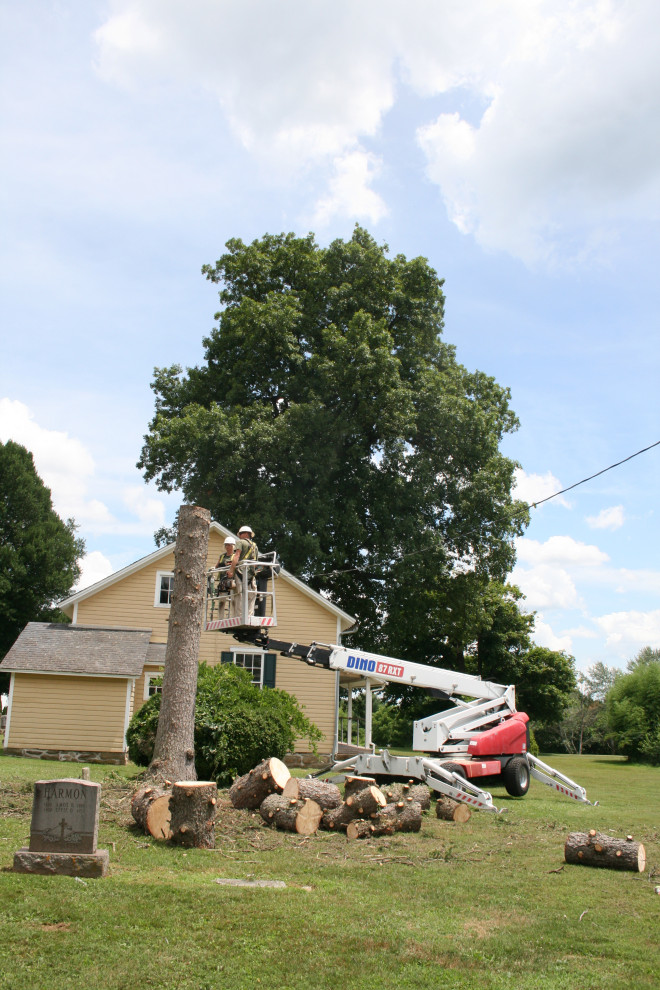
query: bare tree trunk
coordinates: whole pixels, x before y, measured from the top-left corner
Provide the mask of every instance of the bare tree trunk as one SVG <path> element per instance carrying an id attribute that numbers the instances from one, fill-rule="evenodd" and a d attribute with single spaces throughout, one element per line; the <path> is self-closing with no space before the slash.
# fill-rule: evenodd
<path id="1" fill-rule="evenodd" d="M 194 760 L 194 715 L 209 532 L 210 512 L 202 507 L 185 505 L 180 507 L 175 555 L 175 565 L 160 712 L 153 757 L 147 775 L 153 779 L 175 781 L 196 779 Z"/>

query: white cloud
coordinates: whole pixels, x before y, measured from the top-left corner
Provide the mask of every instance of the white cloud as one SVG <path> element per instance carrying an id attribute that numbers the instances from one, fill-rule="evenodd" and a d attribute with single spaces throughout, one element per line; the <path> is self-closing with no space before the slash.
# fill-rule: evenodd
<path id="1" fill-rule="evenodd" d="M 649 0 L 632 4 L 610 0 L 476 0 L 468 6 L 458 0 L 410 0 L 405 6 L 392 0 L 337 0 L 333 7 L 296 0 L 271 5 L 255 0 L 201 0 L 190 6 L 171 0 L 112 0 L 108 17 L 95 33 L 98 73 L 108 82 L 145 92 L 165 82 L 213 95 L 241 144 L 282 178 L 293 179 L 300 167 L 350 156 L 365 138 L 374 138 L 404 85 L 428 99 L 441 97 L 450 105 L 418 128 L 417 139 L 426 157 L 428 176 L 439 186 L 451 220 L 485 247 L 505 250 L 529 262 L 582 257 L 609 248 L 621 221 L 657 218 L 660 208 L 660 63 L 655 40 L 660 26 L 660 8 Z M 365 204 L 365 190 L 356 202 L 367 216 L 384 215 L 377 197 Z M 329 212 L 337 199 L 348 209 L 353 197 L 341 198 L 336 189 L 317 208 Z M 468 94 L 470 111 L 463 109 L 461 94 Z"/>
<path id="2" fill-rule="evenodd" d="M 625 519 L 624 507 L 621 505 L 602 509 L 596 516 L 587 516 L 586 520 L 590 527 L 596 529 L 602 529 L 615 530 L 623 526 Z"/>
<path id="3" fill-rule="evenodd" d="M 81 570 L 81 574 L 74 590 L 79 591 L 90 586 L 106 577 L 112 573 L 113 569 L 112 565 L 108 559 L 99 551 L 94 551 L 85 555 L 80 562 Z"/>
<path id="4" fill-rule="evenodd" d="M 646 612 L 638 611 L 624 611 L 607 614 L 594 619 L 597 624 L 606 635 L 608 646 L 616 646 L 630 656 L 637 652 L 640 647 L 648 645 L 654 648 L 660 647 L 660 609 Z"/>
<path id="5" fill-rule="evenodd" d="M 581 601 L 575 583 L 567 571 L 558 567 L 540 565 L 532 568 L 515 567 L 510 578 L 511 582 L 519 587 L 525 596 L 525 608 L 531 610 L 546 608 L 576 609 L 580 607 Z"/>
<path id="6" fill-rule="evenodd" d="M 543 501 L 561 490 L 562 486 L 561 482 L 549 471 L 544 474 L 530 474 L 521 469 L 516 469 L 514 476 L 514 497 L 523 501 L 530 505 Z M 552 500 L 557 504 L 570 508 L 570 503 L 561 495 Z"/>
<path id="7" fill-rule="evenodd" d="M 537 614 L 534 629 L 533 638 L 536 645 L 545 647 L 552 650 L 563 650 L 570 654 L 572 651 L 572 641 L 571 636 L 567 634 L 559 635 L 555 634 L 550 625 L 544 621 L 542 614 Z"/>
<path id="8" fill-rule="evenodd" d="M 361 151 L 354 151 L 335 160 L 335 173 L 330 182 L 330 194 L 318 201 L 312 221 L 315 225 L 324 226 L 336 216 L 347 217 L 365 218 L 374 223 L 387 214 L 387 208 L 381 197 L 368 187 L 380 170 L 381 163 L 374 155 Z"/>
<path id="9" fill-rule="evenodd" d="M 165 524 L 165 505 L 162 499 L 153 497 L 145 486 L 136 486 L 127 487 L 123 493 L 123 501 L 134 516 L 147 526 L 159 528 Z"/>
<path id="10" fill-rule="evenodd" d="M 585 544 L 568 536 L 553 536 L 543 543 L 523 537 L 516 540 L 516 549 L 518 561 L 535 566 L 539 565 L 568 566 L 587 568 L 599 567 L 609 560 L 608 555 L 596 546 Z"/>

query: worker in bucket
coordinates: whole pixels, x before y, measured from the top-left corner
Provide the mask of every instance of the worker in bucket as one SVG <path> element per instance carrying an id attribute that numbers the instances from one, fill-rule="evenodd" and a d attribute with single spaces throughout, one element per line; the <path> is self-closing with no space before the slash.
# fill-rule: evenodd
<path id="1" fill-rule="evenodd" d="M 247 586 L 248 595 L 247 608 L 247 616 L 254 616 L 257 589 L 254 568 L 239 567 L 237 572 L 236 567 L 244 561 L 258 561 L 258 548 L 253 538 L 254 533 L 249 525 L 242 525 L 238 532 L 238 540 L 228 574 L 229 578 L 235 580 L 235 587 L 232 592 L 230 611 L 230 617 L 242 617 L 243 611 L 243 595 L 244 587 Z"/>
<path id="2" fill-rule="evenodd" d="M 230 595 L 235 586 L 235 581 L 233 577 L 229 578 L 228 571 L 224 571 L 217 576 L 215 591 L 215 596 L 219 599 L 218 603 L 218 618 L 225 618 L 226 607 L 230 600 Z M 236 550 L 236 541 L 234 537 L 230 536 L 226 536 L 224 543 L 224 550 L 220 555 L 216 564 L 216 568 L 229 568 L 232 563 Z"/>

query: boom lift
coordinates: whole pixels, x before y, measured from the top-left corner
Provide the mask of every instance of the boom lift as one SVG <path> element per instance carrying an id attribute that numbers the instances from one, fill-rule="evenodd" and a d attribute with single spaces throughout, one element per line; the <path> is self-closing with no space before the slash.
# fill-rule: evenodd
<path id="1" fill-rule="evenodd" d="M 437 697 L 453 702 L 454 707 L 415 722 L 413 728 L 413 749 L 428 755 L 417 757 L 397 757 L 385 750 L 353 756 L 319 772 L 315 776 L 347 770 L 386 779 L 418 779 L 437 791 L 482 810 L 497 811 L 490 794 L 475 783 L 502 780 L 508 794 L 522 797 L 529 789 L 530 775 L 567 797 L 591 805 L 582 787 L 529 753 L 528 715 L 515 709 L 515 687 L 496 684 L 471 675 L 328 644 L 314 643 L 308 646 L 270 639 L 267 630 L 238 632 L 240 638 L 315 666 L 359 674 L 377 683 L 396 683 L 429 689 Z"/>
<path id="2" fill-rule="evenodd" d="M 361 753 L 319 771 L 315 776 L 347 770 L 384 779 L 413 778 L 424 782 L 434 790 L 482 810 L 498 811 L 490 794 L 476 784 L 501 780 L 510 796 L 523 796 L 529 788 L 530 775 L 567 797 L 590 805 L 584 788 L 529 753 L 529 717 L 515 708 L 515 688 L 483 680 L 479 677 L 330 644 L 314 643 L 306 646 L 270 638 L 268 629 L 277 625 L 274 583 L 281 568 L 275 554 L 264 554 L 255 561 L 238 563 L 234 577 L 243 583 L 241 614 L 230 615 L 231 590 L 226 576 L 228 567 L 209 570 L 203 628 L 230 633 L 235 639 L 300 660 L 308 664 L 342 672 L 353 673 L 378 684 L 397 683 L 427 689 L 435 696 L 449 702 L 454 706 L 413 723 L 413 749 L 426 755 L 415 757 L 397 757 L 385 750 Z M 256 574 L 257 592 L 250 589 L 250 574 Z M 250 594 L 255 602 L 254 614 L 250 614 Z"/>

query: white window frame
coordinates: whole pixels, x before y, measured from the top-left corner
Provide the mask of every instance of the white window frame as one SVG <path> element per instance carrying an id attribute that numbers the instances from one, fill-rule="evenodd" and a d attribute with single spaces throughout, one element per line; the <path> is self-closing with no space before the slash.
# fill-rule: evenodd
<path id="1" fill-rule="evenodd" d="M 151 681 L 158 679 L 162 679 L 163 675 L 162 671 L 159 673 L 154 671 L 145 675 L 143 697 L 144 701 L 146 701 L 152 696 L 149 691 Z M 154 693 L 162 692 L 162 684 L 155 688 Z"/>
<path id="2" fill-rule="evenodd" d="M 265 665 L 264 660 L 267 651 L 258 649 L 251 649 L 240 646 L 238 647 L 232 647 L 230 651 L 232 655 L 232 661 L 234 665 L 243 667 L 241 669 L 246 669 L 252 674 L 252 668 L 245 667 L 242 663 L 237 663 L 237 656 L 242 656 L 259 657 L 261 661 L 260 666 L 260 679 L 258 685 L 253 676 L 252 680 L 253 684 L 263 690 L 264 669 Z"/>
<path id="3" fill-rule="evenodd" d="M 154 607 L 159 608 L 171 608 L 171 602 L 166 603 L 160 602 L 161 584 L 162 578 L 171 578 L 173 585 L 174 571 L 157 571 L 154 600 Z M 170 584 L 170 597 L 171 599 L 172 586 Z"/>

